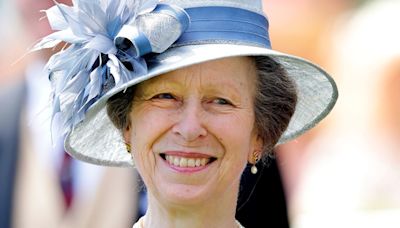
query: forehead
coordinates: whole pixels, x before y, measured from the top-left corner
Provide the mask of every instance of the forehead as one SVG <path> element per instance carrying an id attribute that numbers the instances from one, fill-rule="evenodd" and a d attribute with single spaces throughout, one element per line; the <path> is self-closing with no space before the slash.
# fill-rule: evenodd
<path id="1" fill-rule="evenodd" d="M 252 86 L 255 85 L 256 76 L 256 72 L 254 60 L 249 57 L 232 57 L 210 61 L 194 65 L 176 70 L 156 77 L 148 80 L 142 83 L 144 85 L 151 85 L 169 82 L 169 83 L 182 84 L 195 83 L 208 86 L 217 85 L 221 85 L 231 86 L 229 85 L 244 86 L 248 85 Z"/>

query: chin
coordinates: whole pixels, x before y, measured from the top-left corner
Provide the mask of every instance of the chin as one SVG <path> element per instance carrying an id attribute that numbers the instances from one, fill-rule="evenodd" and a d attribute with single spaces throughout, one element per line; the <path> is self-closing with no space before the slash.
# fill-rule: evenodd
<path id="1" fill-rule="evenodd" d="M 210 189 L 209 186 L 198 186 L 183 184 L 169 184 L 168 188 L 164 188 L 162 192 L 160 192 L 159 200 L 166 202 L 167 205 L 184 206 L 198 206 L 204 204 L 210 200 L 214 200 L 218 198 L 215 189 Z"/>

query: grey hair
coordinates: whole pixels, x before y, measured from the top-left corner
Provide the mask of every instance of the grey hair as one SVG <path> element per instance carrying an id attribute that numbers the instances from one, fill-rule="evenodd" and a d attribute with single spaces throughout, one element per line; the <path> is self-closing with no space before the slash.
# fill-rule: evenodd
<path id="1" fill-rule="evenodd" d="M 264 158 L 272 155 L 273 148 L 276 144 L 283 133 L 286 129 L 294 112 L 297 100 L 297 95 L 295 85 L 290 79 L 285 69 L 277 62 L 270 57 L 261 56 L 253 57 L 258 76 L 256 84 L 256 89 L 254 102 L 255 122 L 255 126 L 258 135 L 261 139 L 263 143 L 263 148 L 262 153 Z M 126 91 L 116 94 L 107 101 L 107 112 L 114 125 L 121 131 L 127 128 L 130 122 L 129 115 L 132 108 L 135 86 L 131 86 Z"/>
<path id="2" fill-rule="evenodd" d="M 257 86 L 254 102 L 255 124 L 258 136 L 262 138 L 263 146 L 262 153 L 264 159 L 268 156 L 273 156 L 273 149 L 281 136 L 288 126 L 290 120 L 294 112 L 297 101 L 297 91 L 295 85 L 289 77 L 287 72 L 282 65 L 277 62 L 270 57 L 262 56 L 254 57 L 257 73 L 258 73 Z"/>
<path id="3" fill-rule="evenodd" d="M 129 125 L 130 119 L 129 114 L 132 108 L 135 86 L 133 86 L 128 88 L 124 91 L 118 93 L 111 97 L 107 102 L 107 113 L 109 117 L 113 123 L 116 128 L 122 131 L 128 127 Z"/>

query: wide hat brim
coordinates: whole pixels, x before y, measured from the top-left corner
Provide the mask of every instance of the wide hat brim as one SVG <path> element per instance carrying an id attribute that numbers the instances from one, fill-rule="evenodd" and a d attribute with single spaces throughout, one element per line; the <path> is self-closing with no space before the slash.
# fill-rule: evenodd
<path id="1" fill-rule="evenodd" d="M 65 140 L 65 149 L 75 158 L 94 164 L 108 166 L 134 166 L 131 155 L 127 151 L 121 132 L 113 124 L 107 115 L 106 104 L 109 98 L 129 87 L 156 76 L 188 66 L 216 59 L 239 56 L 269 56 L 284 66 L 297 88 L 298 98 L 295 112 L 288 127 L 279 140 L 279 145 L 302 134 L 320 122 L 331 110 L 336 102 L 338 95 L 337 87 L 334 81 L 324 70 L 310 62 L 301 58 L 265 48 L 238 44 L 198 44 L 177 47 L 173 47 L 149 60 L 148 65 L 149 69 L 147 74 L 137 77 L 125 84 L 111 89 L 95 103 L 91 107 L 87 112 L 84 120 L 75 126 L 73 130 L 69 132 Z"/>

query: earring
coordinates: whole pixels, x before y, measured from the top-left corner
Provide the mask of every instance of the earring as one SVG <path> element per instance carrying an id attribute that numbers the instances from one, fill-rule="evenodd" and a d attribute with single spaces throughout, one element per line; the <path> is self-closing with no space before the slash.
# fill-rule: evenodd
<path id="1" fill-rule="evenodd" d="M 256 151 L 255 153 L 254 151 L 253 156 L 255 162 L 251 168 L 251 173 L 253 174 L 257 174 L 258 170 L 256 166 L 256 162 L 257 163 L 259 159 L 259 155 Z"/>
<path id="2" fill-rule="evenodd" d="M 128 153 L 131 153 L 131 145 L 129 143 L 125 143 L 126 149 Z"/>

